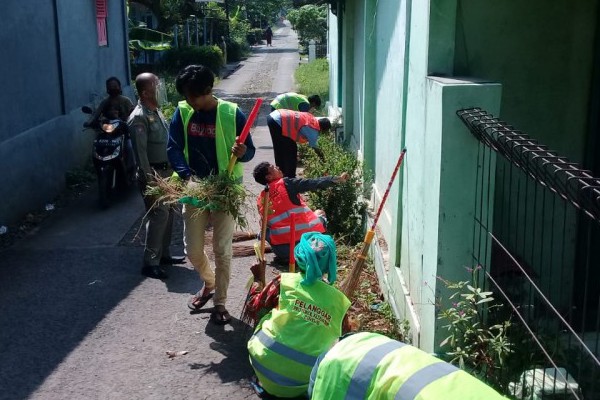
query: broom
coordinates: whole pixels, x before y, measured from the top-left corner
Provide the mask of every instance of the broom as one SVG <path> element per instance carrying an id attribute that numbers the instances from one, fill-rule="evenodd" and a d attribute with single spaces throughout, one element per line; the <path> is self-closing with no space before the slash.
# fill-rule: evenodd
<path id="1" fill-rule="evenodd" d="M 289 254 L 289 259 L 288 264 L 290 273 L 295 273 L 295 256 L 294 254 L 296 238 L 295 225 L 295 213 L 290 213 L 290 231 Z"/>
<path id="2" fill-rule="evenodd" d="M 365 236 L 362 249 L 351 269 L 350 273 L 348 275 L 340 285 L 342 291 L 348 298 L 352 298 L 353 294 L 357 287 L 360 279 L 360 277 L 370 246 L 375 234 L 375 229 L 379 218 L 390 191 L 392 185 L 406 153 L 406 149 L 403 149 L 396 164 L 386 190 L 379 206 L 373 222 L 370 228 L 367 232 Z"/>
<path id="3" fill-rule="evenodd" d="M 249 133 L 250 129 L 254 122 L 258 114 L 260 107 L 263 102 L 263 98 L 257 98 L 255 104 L 252 109 L 246 122 L 239 137 L 237 138 L 236 143 L 240 144 L 244 143 Z M 233 153 L 230 158 L 227 170 L 229 174 L 231 174 L 235 165 L 237 158 Z"/>

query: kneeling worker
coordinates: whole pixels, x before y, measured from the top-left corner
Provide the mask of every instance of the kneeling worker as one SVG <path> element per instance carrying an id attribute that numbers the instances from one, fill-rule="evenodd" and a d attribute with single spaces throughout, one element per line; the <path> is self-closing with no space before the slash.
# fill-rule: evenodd
<path id="1" fill-rule="evenodd" d="M 253 175 L 255 181 L 263 185 L 269 185 L 269 201 L 270 213 L 268 217 L 266 239 L 276 256 L 283 262 L 288 263 L 290 238 L 291 213 L 295 213 L 295 238 L 299 241 L 302 234 L 306 232 L 326 232 L 326 220 L 324 211 L 318 210 L 314 212 L 308 207 L 300 194 L 305 192 L 328 188 L 336 184 L 346 182 L 349 173 L 343 173 L 339 176 L 328 176 L 312 179 L 289 178 L 284 176 L 279 168 L 267 162 L 261 162 L 254 168 Z M 263 216 L 263 199 L 264 191 L 259 196 L 257 202 L 259 213 Z"/>
<path id="2" fill-rule="evenodd" d="M 328 352 L 320 356 L 311 373 L 309 389 L 309 397 L 314 400 L 346 399 L 359 400 L 365 399 L 374 400 L 496 400 L 506 399 L 493 389 L 461 369 L 434 357 L 417 348 L 375 333 L 363 332 L 347 336 L 334 345 Z"/>
<path id="3" fill-rule="evenodd" d="M 319 355 L 333 344 L 342 332 L 342 325 L 350 302 L 342 292 L 332 286 L 336 278 L 337 260 L 335 243 L 330 236 L 314 232 L 302 234 L 302 239 L 295 249 L 295 257 L 300 273 L 281 273 L 280 284 L 278 306 L 262 318 L 248 344 L 250 362 L 263 389 L 272 396 L 291 398 L 305 395 L 308 387 L 310 373 Z M 325 274 L 328 282 L 322 281 Z"/>

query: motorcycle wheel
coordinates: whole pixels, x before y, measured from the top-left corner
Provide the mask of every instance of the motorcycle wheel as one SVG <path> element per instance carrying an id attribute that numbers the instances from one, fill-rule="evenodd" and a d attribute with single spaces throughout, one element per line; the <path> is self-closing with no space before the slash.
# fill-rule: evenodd
<path id="1" fill-rule="evenodd" d="M 98 175 L 98 199 L 100 208 L 105 209 L 110 205 L 111 180 L 106 171 L 104 171 Z"/>

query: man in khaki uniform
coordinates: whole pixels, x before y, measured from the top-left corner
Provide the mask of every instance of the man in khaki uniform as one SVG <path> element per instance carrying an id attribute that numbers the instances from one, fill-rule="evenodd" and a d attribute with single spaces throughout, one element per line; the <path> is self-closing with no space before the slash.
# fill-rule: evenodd
<path id="1" fill-rule="evenodd" d="M 184 263 L 184 257 L 171 257 L 169 248 L 170 244 L 173 220 L 173 208 L 167 205 L 156 203 L 156 197 L 145 195 L 146 185 L 152 185 L 155 174 L 165 178 L 173 174 L 168 162 L 167 153 L 168 128 L 163 116 L 158 107 L 157 93 L 159 86 L 159 80 L 156 75 L 149 73 L 142 73 L 136 77 L 135 82 L 139 100 L 137 105 L 129 116 L 128 123 L 138 167 L 138 181 L 147 212 L 146 239 L 142 272 L 145 276 L 157 279 L 164 279 L 168 277 L 164 269 L 166 265 Z"/>

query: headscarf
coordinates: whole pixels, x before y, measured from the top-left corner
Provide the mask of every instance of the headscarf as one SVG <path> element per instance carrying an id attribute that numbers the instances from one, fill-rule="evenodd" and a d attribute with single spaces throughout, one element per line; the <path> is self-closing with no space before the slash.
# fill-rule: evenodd
<path id="1" fill-rule="evenodd" d="M 295 248 L 294 253 L 297 265 L 304 273 L 304 278 L 301 283 L 307 285 L 311 285 L 316 281 L 320 279 L 326 274 L 329 284 L 333 284 L 336 280 L 337 264 L 337 253 L 335 243 L 332 237 L 318 232 L 305 232 L 302 236 Z"/>

